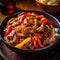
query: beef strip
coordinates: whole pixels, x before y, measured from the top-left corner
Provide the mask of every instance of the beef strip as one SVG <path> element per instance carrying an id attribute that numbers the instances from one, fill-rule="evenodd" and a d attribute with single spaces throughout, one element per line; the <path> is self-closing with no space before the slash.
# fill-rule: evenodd
<path id="1" fill-rule="evenodd" d="M 13 38 L 13 40 L 10 40 L 10 44 L 14 45 L 14 46 L 20 42 L 21 41 L 17 38 L 16 34 Z"/>
<path id="2" fill-rule="evenodd" d="M 50 44 L 49 40 L 51 40 L 49 38 L 45 38 L 44 42 L 43 40 L 43 45 L 45 45 L 45 46 Z"/>
<path id="3" fill-rule="evenodd" d="M 37 32 L 44 32 L 44 25 L 41 25 L 41 26 L 37 28 Z"/>
<path id="4" fill-rule="evenodd" d="M 36 33 L 36 27 L 32 26 L 34 27 L 28 27 L 24 28 L 24 31 L 23 29 L 22 33 L 27 34 L 32 33 Z"/>

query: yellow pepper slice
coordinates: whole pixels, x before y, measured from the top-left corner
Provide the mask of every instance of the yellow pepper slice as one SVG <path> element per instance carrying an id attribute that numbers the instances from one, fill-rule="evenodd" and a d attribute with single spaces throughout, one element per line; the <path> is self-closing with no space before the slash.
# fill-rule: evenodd
<path id="1" fill-rule="evenodd" d="M 29 37 L 27 38 L 20 43 L 15 46 L 17 48 L 22 48 L 26 43 L 31 42 L 31 37 Z"/>
<path id="2" fill-rule="evenodd" d="M 26 35 L 22 33 L 17 33 L 17 36 L 22 37 L 24 37 Z"/>
<path id="3" fill-rule="evenodd" d="M 25 28 L 25 24 L 24 26 L 17 26 L 15 29 L 16 32 L 20 30 Z"/>

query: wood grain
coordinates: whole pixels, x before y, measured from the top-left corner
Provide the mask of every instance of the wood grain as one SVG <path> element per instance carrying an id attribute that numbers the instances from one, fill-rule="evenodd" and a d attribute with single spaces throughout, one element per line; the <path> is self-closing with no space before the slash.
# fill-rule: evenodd
<path id="1" fill-rule="evenodd" d="M 18 9 L 25 10 L 38 10 L 42 11 L 42 8 L 39 8 L 37 5 L 35 0 L 17 0 L 17 2 L 16 6 Z"/>

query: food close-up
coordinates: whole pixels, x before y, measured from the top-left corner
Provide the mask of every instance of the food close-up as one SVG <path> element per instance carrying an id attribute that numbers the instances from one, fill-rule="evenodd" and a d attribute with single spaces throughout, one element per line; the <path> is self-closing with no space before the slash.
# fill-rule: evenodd
<path id="1" fill-rule="evenodd" d="M 60 60 L 60 0 L 0 0 L 0 60 Z"/>
<path id="2" fill-rule="evenodd" d="M 56 28 L 55 24 L 43 15 L 40 15 L 33 12 L 32 13 L 28 12 L 27 13 L 23 12 L 20 14 L 18 14 L 18 16 L 14 18 L 9 19 L 9 22 L 8 20 L 7 25 L 5 29 L 4 30 L 4 37 L 7 43 L 11 44 L 12 45 L 17 48 L 31 49 L 44 48 L 44 47 L 49 45 L 53 43 L 56 39 L 56 35 L 57 33 L 55 28 Z"/>

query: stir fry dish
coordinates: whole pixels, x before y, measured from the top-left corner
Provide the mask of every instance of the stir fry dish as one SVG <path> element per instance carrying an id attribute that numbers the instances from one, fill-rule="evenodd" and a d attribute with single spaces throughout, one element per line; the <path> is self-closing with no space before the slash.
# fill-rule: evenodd
<path id="1" fill-rule="evenodd" d="M 55 24 L 43 15 L 32 12 L 23 12 L 20 14 L 17 15 L 19 16 L 10 19 L 7 23 L 5 28 L 3 32 L 4 32 L 4 38 L 8 44 L 10 44 L 15 47 L 21 49 L 19 48 L 28 49 L 32 49 L 43 48 L 51 44 L 56 41 L 56 37 L 55 39 L 56 35 L 56 33 L 55 28 L 56 28 Z"/>

